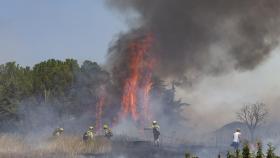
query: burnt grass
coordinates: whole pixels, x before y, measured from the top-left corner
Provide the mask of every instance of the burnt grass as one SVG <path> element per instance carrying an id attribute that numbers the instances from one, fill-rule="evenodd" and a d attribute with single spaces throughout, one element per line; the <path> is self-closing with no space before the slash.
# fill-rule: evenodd
<path id="1" fill-rule="evenodd" d="M 163 146 L 158 147 L 154 146 L 151 142 L 147 141 L 125 141 L 127 142 L 121 141 L 112 141 L 112 151 L 107 153 L 99 154 L 83 154 L 83 156 L 91 158 L 183 158 L 185 153 L 183 150 L 178 150 L 178 148 Z"/>

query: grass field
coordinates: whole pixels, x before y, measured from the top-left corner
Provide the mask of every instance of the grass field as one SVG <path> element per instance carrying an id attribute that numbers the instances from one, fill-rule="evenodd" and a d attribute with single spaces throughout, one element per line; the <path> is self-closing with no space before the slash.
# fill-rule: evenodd
<path id="1" fill-rule="evenodd" d="M 62 136 L 58 138 L 50 138 L 46 140 L 35 143 L 31 143 L 19 136 L 15 135 L 10 135 L 0 135 L 0 157 L 3 158 L 61 158 L 75 158 L 81 155 L 86 154 L 99 154 L 109 152 L 111 149 L 111 142 L 105 138 L 100 136 L 101 137 L 96 137 L 95 141 L 93 142 L 86 143 L 82 141 L 81 137 L 73 136 Z"/>

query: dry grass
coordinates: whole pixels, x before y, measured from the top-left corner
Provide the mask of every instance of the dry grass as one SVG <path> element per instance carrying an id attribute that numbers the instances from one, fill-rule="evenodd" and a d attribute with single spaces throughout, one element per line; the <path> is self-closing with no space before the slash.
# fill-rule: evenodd
<path id="1" fill-rule="evenodd" d="M 80 137 L 74 136 L 62 136 L 58 138 L 52 139 L 47 140 L 36 144 L 31 144 L 27 143 L 24 139 L 19 136 L 13 135 L 0 135 L 0 158 L 19 158 L 17 157 L 25 158 L 40 158 L 57 157 L 61 158 L 65 157 L 70 158 L 75 158 L 82 154 L 98 154 L 103 153 L 110 152 L 111 148 L 111 142 L 103 137 L 96 137 L 96 141 L 86 143 L 82 141 Z"/>

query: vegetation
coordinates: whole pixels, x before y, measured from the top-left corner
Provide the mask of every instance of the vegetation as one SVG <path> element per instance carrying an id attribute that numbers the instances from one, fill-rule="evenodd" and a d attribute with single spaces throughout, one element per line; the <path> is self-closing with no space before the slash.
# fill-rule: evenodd
<path id="1" fill-rule="evenodd" d="M 87 144 L 82 141 L 80 137 L 72 136 L 63 136 L 56 139 L 52 139 L 46 140 L 42 142 L 39 141 L 33 144 L 31 143 L 26 143 L 22 137 L 15 135 L 0 135 L 0 143 L 1 147 L 0 152 L 0 158 L 16 158 L 20 157 L 37 158 L 45 158 L 49 157 L 56 158 L 77 158 L 83 155 L 90 153 L 100 154 L 112 151 L 111 150 L 111 143 L 106 139 L 102 137 L 96 138 L 95 142 L 91 143 L 92 144 Z"/>
<path id="2" fill-rule="evenodd" d="M 85 113 L 89 113 L 94 121 L 96 105 L 101 94 L 100 92 L 101 86 L 105 93 L 105 103 L 106 105 L 103 114 L 107 122 L 113 122 L 116 116 L 111 114 L 117 114 L 121 103 L 120 97 L 121 99 L 120 85 L 117 85 L 112 78 L 110 73 L 105 70 L 95 62 L 89 61 L 84 61 L 80 66 L 75 59 L 66 59 L 65 61 L 50 59 L 36 64 L 32 67 L 22 67 L 14 62 L 10 62 L 0 65 L 0 132 L 9 129 L 9 130 L 18 128 L 22 129 L 23 121 L 31 128 L 37 128 L 37 125 L 32 125 L 28 116 L 32 115 L 37 108 L 53 109 L 58 117 L 71 116 L 77 117 L 81 116 Z M 186 105 L 179 100 L 175 100 L 174 94 L 176 88 L 166 89 L 163 81 L 156 77 L 153 78 L 152 97 L 157 98 L 163 107 L 163 111 L 169 113 L 169 115 L 165 116 L 167 121 L 180 122 L 175 120 L 182 119 L 178 113 L 180 113 L 181 109 L 180 107 Z M 47 124 L 49 122 L 43 121 Z"/>
<path id="3" fill-rule="evenodd" d="M 239 150 L 236 151 L 235 154 L 234 154 L 229 151 L 227 153 L 226 157 L 229 158 L 265 158 L 263 157 L 270 158 L 279 158 L 279 156 L 276 156 L 275 151 L 274 153 L 275 149 L 272 145 L 273 144 L 268 144 L 268 148 L 266 154 L 266 156 L 263 152 L 262 145 L 259 141 L 257 144 L 257 149 L 258 149 L 256 154 L 250 152 L 250 148 L 248 143 L 244 144 L 243 147 L 242 151 L 242 155 L 239 154 Z"/>
<path id="4" fill-rule="evenodd" d="M 258 149 L 257 153 L 256 158 L 264 158 L 263 149 L 262 148 L 262 144 L 263 143 L 259 142 L 257 144 L 257 149 Z"/>
<path id="5" fill-rule="evenodd" d="M 240 151 L 238 148 L 235 152 L 235 157 L 237 158 L 241 158 Z"/>
<path id="6" fill-rule="evenodd" d="M 276 156 L 275 152 L 274 154 L 275 149 L 276 148 L 271 145 L 273 144 L 268 144 L 268 147 L 267 154 L 266 158 L 278 158 L 278 156 Z"/>
<path id="7" fill-rule="evenodd" d="M 249 146 L 246 142 L 246 145 L 245 143 L 242 151 L 242 158 L 250 158 L 250 151 Z"/>
<path id="8" fill-rule="evenodd" d="M 234 154 L 233 154 L 229 151 L 228 150 L 226 157 L 229 158 L 235 158 Z"/>
<path id="9" fill-rule="evenodd" d="M 185 158 L 191 158 L 191 154 L 190 153 L 186 153 L 185 156 Z"/>
<path id="10" fill-rule="evenodd" d="M 35 65 L 32 69 L 29 67 L 22 67 L 14 62 L 9 62 L 0 66 L 0 115 L 1 125 L 13 122 L 18 121 L 24 118 L 19 110 L 20 109 L 33 109 L 42 106 L 49 106 L 55 107 L 57 113 L 61 115 L 63 114 L 80 115 L 87 109 L 80 106 L 86 107 L 90 107 L 97 101 L 96 96 L 96 88 L 92 89 L 92 87 L 97 87 L 101 84 L 109 84 L 105 82 L 109 81 L 109 74 L 95 63 L 90 61 L 85 61 L 80 68 L 77 61 L 72 59 L 67 59 L 63 61 L 51 59 L 52 60 L 45 61 Z M 87 99 L 87 101 L 79 96 L 81 94 L 87 94 L 91 100 Z M 94 76 L 94 79 L 91 77 Z"/>

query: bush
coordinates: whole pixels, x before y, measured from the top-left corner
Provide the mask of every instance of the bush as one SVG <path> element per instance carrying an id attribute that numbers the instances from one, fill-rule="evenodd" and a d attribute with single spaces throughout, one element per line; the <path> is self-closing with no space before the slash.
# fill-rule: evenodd
<path id="1" fill-rule="evenodd" d="M 268 147 L 267 154 L 266 158 L 277 158 L 277 157 L 274 152 L 275 150 L 275 148 L 271 145 L 273 144 L 268 144 Z"/>
<path id="2" fill-rule="evenodd" d="M 242 152 L 242 158 L 250 158 L 250 151 L 248 143 L 247 143 L 245 144 L 244 144 Z"/>
<path id="3" fill-rule="evenodd" d="M 193 156 L 189 153 L 185 153 L 185 158 L 199 158 L 197 156 Z"/>
<path id="4" fill-rule="evenodd" d="M 240 150 L 238 148 L 235 152 L 235 157 L 237 158 L 241 157 L 240 154 Z"/>
<path id="5" fill-rule="evenodd" d="M 234 154 L 233 154 L 229 151 L 228 150 L 226 157 L 229 158 L 234 158 Z"/>
<path id="6" fill-rule="evenodd" d="M 185 158 L 191 158 L 191 154 L 190 153 L 186 153 L 185 156 Z"/>
<path id="7" fill-rule="evenodd" d="M 258 149 L 257 153 L 256 158 L 264 158 L 264 156 L 262 148 L 262 144 L 263 143 L 259 142 L 257 144 L 257 149 Z"/>

